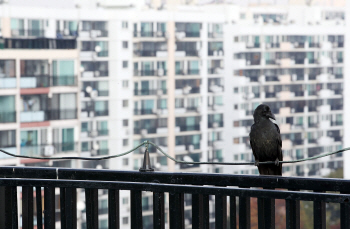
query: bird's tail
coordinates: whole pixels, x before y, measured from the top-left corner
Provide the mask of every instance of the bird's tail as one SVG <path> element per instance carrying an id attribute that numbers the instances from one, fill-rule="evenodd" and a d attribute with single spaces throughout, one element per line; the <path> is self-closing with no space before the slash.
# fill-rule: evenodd
<path id="1" fill-rule="evenodd" d="M 259 165 L 258 168 L 260 175 L 280 175 L 281 177 L 282 173 L 282 166 L 281 164 L 279 165 L 278 166 L 269 164 L 270 165 L 265 164 L 267 165 Z"/>

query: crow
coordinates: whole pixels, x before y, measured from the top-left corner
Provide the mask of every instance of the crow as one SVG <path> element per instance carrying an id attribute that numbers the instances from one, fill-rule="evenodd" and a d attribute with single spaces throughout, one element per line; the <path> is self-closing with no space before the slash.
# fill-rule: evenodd
<path id="1" fill-rule="evenodd" d="M 254 123 L 251 127 L 250 138 L 250 143 L 255 159 L 255 164 L 258 168 L 260 175 L 282 175 L 282 163 L 278 163 L 283 160 L 282 149 L 282 143 L 280 134 L 280 130 L 278 126 L 275 121 L 275 117 L 272 113 L 270 107 L 264 104 L 260 104 L 255 110 L 253 115 L 254 119 Z M 275 161 L 275 164 L 259 164 L 259 162 L 263 162 L 265 161 Z"/>

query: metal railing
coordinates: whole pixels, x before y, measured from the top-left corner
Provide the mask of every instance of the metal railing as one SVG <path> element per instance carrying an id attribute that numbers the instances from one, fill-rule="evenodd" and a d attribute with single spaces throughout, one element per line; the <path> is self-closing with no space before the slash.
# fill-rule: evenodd
<path id="1" fill-rule="evenodd" d="M 5 39 L 0 39 L 0 49 L 75 49 L 77 48 L 77 44 L 76 39 L 62 39 L 40 38 L 22 38 L 24 39 L 18 38 L 3 38 Z"/>
<path id="2" fill-rule="evenodd" d="M 153 198 L 153 225 L 154 229 L 164 228 L 167 208 L 164 200 L 168 199 L 169 221 L 170 229 L 180 229 L 185 228 L 184 194 L 190 194 L 192 198 L 192 228 L 209 228 L 211 215 L 214 219 L 215 228 L 236 228 L 237 221 L 240 228 L 251 228 L 251 212 L 250 197 L 258 198 L 257 208 L 259 228 L 275 228 L 275 199 L 284 199 L 286 203 L 286 228 L 300 228 L 300 201 L 313 201 L 313 208 L 314 228 L 325 228 L 326 222 L 326 202 L 336 203 L 340 204 L 340 220 L 341 228 L 349 228 L 350 222 L 350 209 L 349 196 L 350 180 L 335 179 L 240 175 L 193 173 L 173 173 L 124 171 L 77 169 L 12 167 L 0 167 L 0 228 L 17 228 L 22 223 L 22 229 L 33 228 L 35 220 L 38 228 L 55 229 L 56 216 L 60 218 L 62 228 L 77 229 L 77 188 L 85 189 L 86 212 L 86 222 L 87 228 L 98 228 L 98 189 L 108 190 L 108 229 L 119 228 L 120 220 L 120 209 L 119 196 L 120 190 L 129 190 L 131 201 L 130 205 L 131 229 L 138 229 L 143 228 L 143 221 L 142 214 L 145 207 L 142 203 L 142 191 L 153 192 Z M 18 213 L 22 213 L 21 223 L 19 223 Z M 213 206 L 213 212 L 209 211 L 211 202 Z M 59 194 L 59 198 L 55 199 L 55 192 Z M 214 196 L 214 201 L 210 200 L 210 196 Z M 23 195 L 16 195 L 21 190 Z M 325 193 L 327 190 L 335 193 Z M 55 210 L 55 205 L 60 207 Z"/>

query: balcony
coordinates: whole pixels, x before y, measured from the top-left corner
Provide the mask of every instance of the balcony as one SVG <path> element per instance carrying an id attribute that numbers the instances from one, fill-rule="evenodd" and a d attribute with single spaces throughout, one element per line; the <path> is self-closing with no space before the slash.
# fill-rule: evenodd
<path id="1" fill-rule="evenodd" d="M 16 78 L 14 77 L 0 77 L 0 89 L 16 88 Z"/>
<path id="2" fill-rule="evenodd" d="M 20 79 L 20 84 L 21 88 L 37 88 L 50 87 L 50 77 L 46 75 L 39 75 L 37 76 L 22 76 Z"/>
<path id="3" fill-rule="evenodd" d="M 134 50 L 134 55 L 140 57 L 155 57 L 157 52 L 158 51 L 148 50 Z"/>
<path id="4" fill-rule="evenodd" d="M 167 74 L 167 70 L 161 69 L 157 69 L 159 70 L 134 70 L 134 76 L 165 76 Z"/>
<path id="5" fill-rule="evenodd" d="M 7 123 L 16 122 L 16 112 L 14 111 L 12 112 L 0 112 L 0 123 Z"/>
<path id="6" fill-rule="evenodd" d="M 77 47 L 76 39 L 52 39 L 48 38 L 24 39 L 8 38 L 4 38 L 0 40 L 0 49 L 76 49 Z"/>
<path id="7" fill-rule="evenodd" d="M 167 90 L 165 89 L 143 89 L 139 90 L 134 90 L 134 95 L 137 96 L 141 96 L 158 95 L 162 95 L 167 93 Z"/>
<path id="8" fill-rule="evenodd" d="M 77 86 L 77 77 L 75 76 L 52 76 L 52 86 Z"/>
<path id="9" fill-rule="evenodd" d="M 166 36 L 166 32 L 162 31 L 155 31 L 157 32 L 149 31 L 134 31 L 133 34 L 134 37 L 144 38 L 145 36 L 145 38 L 149 37 L 149 38 L 153 37 L 158 38 L 164 38 Z"/>
<path id="10" fill-rule="evenodd" d="M 33 37 L 45 37 L 45 30 L 38 30 L 30 29 L 32 30 L 16 29 L 11 29 L 11 37 L 24 37 L 28 36 Z"/>
<path id="11" fill-rule="evenodd" d="M 146 115 L 155 114 L 155 113 L 154 109 L 134 109 L 134 115 Z"/>
<path id="12" fill-rule="evenodd" d="M 220 122 L 208 122 L 208 128 L 219 128 L 224 126 L 223 121 L 218 121 Z"/>
<path id="13" fill-rule="evenodd" d="M 22 111 L 20 114 L 20 122 L 24 123 L 33 122 L 40 122 L 52 120 L 57 120 L 76 119 L 77 117 L 77 109 L 63 109 L 59 110 L 47 110 L 27 111 Z"/>
<path id="14" fill-rule="evenodd" d="M 183 125 L 177 126 L 175 127 L 179 127 L 181 132 L 184 131 L 199 131 L 200 129 L 200 125 L 198 124 L 194 125 Z"/>
<path id="15" fill-rule="evenodd" d="M 77 30 L 70 30 L 66 29 L 64 30 L 56 30 L 56 34 L 57 38 L 68 37 L 77 37 L 79 34 Z"/>
<path id="16" fill-rule="evenodd" d="M 51 144 L 33 145 L 21 145 L 21 150 L 20 148 L 21 155 L 30 156 L 43 156 L 48 157 L 54 155 L 52 154 L 64 153 L 73 152 L 77 152 L 78 150 L 78 142 L 68 142 L 64 143 L 55 143 Z"/>
<path id="17" fill-rule="evenodd" d="M 175 173 L 153 172 L 123 171 L 86 169 L 44 168 L 12 167 L 0 167 L 2 186 L 0 190 L 0 207 L 4 210 L 4 214 L 0 215 L 0 228 L 18 228 L 19 220 L 23 228 L 33 228 L 34 224 L 39 228 L 55 228 L 56 221 L 61 221 L 61 225 L 67 225 L 67 228 L 76 228 L 78 220 L 77 215 L 77 188 L 85 190 L 86 210 L 82 213 L 89 228 L 98 228 L 98 189 L 104 189 L 108 191 L 108 217 L 116 220 L 108 220 L 108 228 L 117 228 L 121 224 L 119 210 L 121 204 L 118 198 L 121 189 L 130 191 L 130 216 L 131 228 L 143 228 L 143 209 L 149 206 L 146 211 L 152 211 L 153 221 L 151 228 L 158 226 L 164 229 L 167 215 L 169 228 L 174 229 L 185 228 L 185 218 L 192 217 L 190 228 L 210 228 L 210 224 L 216 228 L 236 228 L 237 223 L 243 228 L 250 228 L 252 219 L 250 215 L 256 219 L 255 223 L 261 225 L 265 228 L 276 228 L 274 217 L 283 219 L 276 206 L 275 199 L 281 199 L 285 204 L 285 220 L 282 225 L 288 228 L 299 228 L 302 209 L 301 202 L 310 201 L 316 228 L 325 228 L 327 223 L 326 214 L 326 203 L 333 203 L 340 204 L 340 213 L 335 216 L 341 228 L 346 228 L 349 213 L 348 202 L 350 197 L 347 193 L 349 180 L 343 179 L 308 178 L 264 176 L 197 173 Z M 142 203 L 142 191 L 153 192 L 153 202 Z M 190 217 L 185 215 L 185 205 L 191 205 Z M 258 198 L 254 205 L 255 215 L 251 209 L 251 198 Z M 185 202 L 184 193 L 191 196 L 192 201 Z M 313 168 L 309 174 L 317 174 L 319 169 Z M 22 204 L 17 204 L 17 195 L 22 197 Z M 56 189 L 60 190 L 58 199 L 55 194 Z M 298 170 L 299 175 L 305 172 Z M 22 215 L 20 220 L 17 215 Z M 39 189 L 33 187 L 44 187 Z M 214 202 L 211 197 L 216 198 Z"/>

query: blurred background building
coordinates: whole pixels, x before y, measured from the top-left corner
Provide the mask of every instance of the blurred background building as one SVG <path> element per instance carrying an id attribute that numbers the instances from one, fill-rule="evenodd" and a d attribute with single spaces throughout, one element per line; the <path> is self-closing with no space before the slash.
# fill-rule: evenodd
<path id="1" fill-rule="evenodd" d="M 184 161 L 210 161 L 214 162 L 253 161 L 248 138 L 252 121 L 252 112 L 259 103 L 267 103 L 276 115 L 283 139 L 284 160 L 300 159 L 343 148 L 344 144 L 343 106 L 345 20 L 345 1 L 262 1 L 207 1 L 201 0 L 105 1 L 86 1 L 2 0 L 0 7 L 0 147 L 12 153 L 31 156 L 102 156 L 124 152 L 146 140 L 153 141 L 172 156 Z M 107 161 L 88 161 L 16 159 L 1 155 L 1 165 L 47 166 L 128 170 L 138 170 L 142 163 L 144 148 L 130 155 Z M 254 166 L 175 165 L 151 147 L 151 163 L 160 171 L 215 172 L 242 174 L 258 174 Z M 323 176 L 343 166 L 343 156 L 339 154 L 314 161 L 284 166 L 284 175 L 299 176 Z M 121 228 L 130 228 L 129 192 L 121 192 Z M 152 228 L 152 196 L 145 194 L 142 200 L 144 211 L 144 228 Z M 101 189 L 99 207 L 101 228 L 107 228 L 107 193 Z M 185 207 L 187 225 L 191 224 L 190 208 Z M 81 214 L 79 225 L 84 228 L 85 214 Z M 185 196 L 185 205 L 191 201 L 190 195 Z M 84 200 L 83 190 L 78 199 Z"/>

